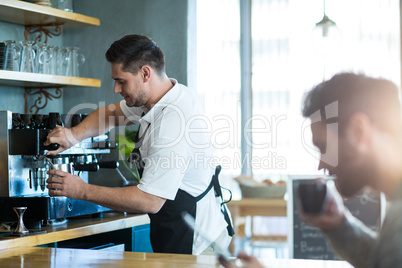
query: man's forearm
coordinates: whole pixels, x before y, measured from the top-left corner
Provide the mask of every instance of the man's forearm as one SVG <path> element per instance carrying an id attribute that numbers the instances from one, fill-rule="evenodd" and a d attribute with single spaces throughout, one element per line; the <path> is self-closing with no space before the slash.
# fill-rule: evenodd
<path id="1" fill-rule="evenodd" d="M 104 206 L 120 211 L 125 211 L 131 213 L 157 213 L 164 204 L 166 200 L 162 198 L 143 192 L 136 187 L 137 186 L 132 186 L 117 188 L 99 186 L 95 185 L 87 184 L 86 187 L 85 195 L 82 199 Z"/>
<path id="2" fill-rule="evenodd" d="M 329 232 L 324 232 L 324 234 L 334 251 L 342 258 L 346 260 L 356 267 L 370 267 L 371 258 L 370 257 L 377 242 L 377 233 L 367 227 L 347 211 L 345 214 L 345 221 L 340 227 L 333 231 Z"/>
<path id="3" fill-rule="evenodd" d="M 72 132 L 75 138 L 79 141 L 105 133 L 113 128 L 122 124 L 121 122 L 125 122 L 125 118 L 119 106 L 119 103 L 118 103 L 99 108 L 90 114 L 79 124 L 71 129 Z"/>

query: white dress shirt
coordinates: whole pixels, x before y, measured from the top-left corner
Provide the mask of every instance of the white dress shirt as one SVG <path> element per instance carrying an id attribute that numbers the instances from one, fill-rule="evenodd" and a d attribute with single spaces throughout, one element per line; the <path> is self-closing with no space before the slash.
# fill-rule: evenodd
<path id="1" fill-rule="evenodd" d="M 135 122 L 139 121 L 141 125 L 140 135 L 150 125 L 145 134 L 140 151 L 145 167 L 138 188 L 144 192 L 173 201 L 179 188 L 195 197 L 204 192 L 210 184 L 216 163 L 213 163 L 212 147 L 207 119 L 197 112 L 197 101 L 196 92 L 180 84 L 175 79 L 170 79 L 174 85 L 151 110 L 141 117 L 144 111 L 143 107 L 128 107 L 123 99 L 120 103 L 121 109 L 129 120 Z M 209 246 L 209 242 L 202 239 L 196 232 L 200 232 L 207 236 L 210 241 L 214 241 L 223 231 L 227 225 L 220 210 L 220 199 L 216 198 L 213 189 L 197 203 L 195 230 L 193 246 L 193 254 L 199 254 Z M 229 235 L 222 246 L 227 247 L 231 240 Z"/>

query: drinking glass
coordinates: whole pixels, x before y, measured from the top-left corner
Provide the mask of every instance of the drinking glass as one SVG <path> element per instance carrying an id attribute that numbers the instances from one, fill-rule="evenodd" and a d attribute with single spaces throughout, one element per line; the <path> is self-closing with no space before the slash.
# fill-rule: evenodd
<path id="1" fill-rule="evenodd" d="M 37 73 L 46 74 L 50 74 L 51 72 L 51 66 L 52 56 L 50 48 L 51 47 L 47 44 L 42 43 L 44 44 L 38 44 L 37 54 L 36 59 L 36 71 Z"/>
<path id="2" fill-rule="evenodd" d="M 54 47 L 53 55 L 54 59 L 53 63 L 55 67 L 55 73 L 53 74 L 60 75 L 66 75 L 65 71 L 66 69 L 66 65 L 67 61 L 66 56 L 66 49 L 62 47 Z"/>
<path id="3" fill-rule="evenodd" d="M 55 7 L 62 10 L 66 11 L 73 12 L 73 1 L 71 0 L 56 0 Z"/>
<path id="4" fill-rule="evenodd" d="M 66 50 L 67 55 L 66 60 L 66 76 L 70 76 L 79 77 L 79 66 L 83 64 L 85 62 L 85 58 L 83 54 L 79 53 L 78 52 L 79 48 L 77 47 L 67 47 Z"/>
<path id="5" fill-rule="evenodd" d="M 48 47 L 51 58 L 50 62 L 49 73 L 55 75 L 56 73 L 56 51 L 54 46 L 50 45 L 48 46 L 50 47 Z"/>
<path id="6" fill-rule="evenodd" d="M 35 70 L 35 52 L 33 48 L 33 41 L 21 41 L 22 46 L 21 57 L 21 62 L 20 71 L 23 72 L 34 72 Z"/>
<path id="7" fill-rule="evenodd" d="M 16 43 L 16 41 L 10 40 L 6 40 L 5 43 L 5 49 L 4 66 L 4 70 L 15 71 L 19 71 L 19 62 L 21 49 Z"/>

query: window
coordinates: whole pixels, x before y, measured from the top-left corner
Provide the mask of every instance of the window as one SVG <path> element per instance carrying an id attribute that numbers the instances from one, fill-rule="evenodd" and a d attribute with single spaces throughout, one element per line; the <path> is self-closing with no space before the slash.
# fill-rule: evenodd
<path id="1" fill-rule="evenodd" d="M 240 23 L 239 0 L 197 0 L 197 40 L 198 60 L 197 71 L 198 91 L 203 99 L 205 112 L 212 120 L 214 129 L 228 127 L 230 121 L 234 124 L 232 128 L 234 132 L 216 136 L 216 142 L 226 146 L 216 146 L 216 160 L 225 159 L 229 162 L 222 171 L 223 177 L 232 178 L 240 174 L 242 161 L 240 157 L 240 101 L 248 101 L 252 103 L 252 158 L 256 165 L 252 165 L 253 177 L 261 180 L 267 178 L 279 179 L 289 174 L 310 174 L 317 173 L 318 155 L 311 143 L 310 131 L 300 111 L 303 95 L 315 85 L 341 71 L 352 71 L 389 79 L 400 86 L 400 45 L 399 0 L 359 0 L 355 1 L 341 0 L 326 1 L 326 14 L 336 23 L 339 30 L 338 39 L 328 44 L 316 37 L 313 30 L 316 24 L 323 17 L 323 0 L 252 0 L 251 12 L 252 58 L 252 100 L 240 100 Z M 216 120 L 219 118 L 231 118 L 231 120 Z"/>
<path id="2" fill-rule="evenodd" d="M 238 186 L 235 184 L 231 184 L 231 179 L 240 174 L 241 170 L 240 143 L 240 59 L 239 55 L 240 47 L 240 29 L 239 4 L 238 0 L 205 0 L 197 1 L 197 91 L 204 104 L 204 114 L 208 117 L 214 131 L 216 131 L 212 136 L 212 141 L 215 153 L 214 158 L 217 164 L 221 164 L 223 168 L 220 177 L 221 183 L 233 189 Z"/>

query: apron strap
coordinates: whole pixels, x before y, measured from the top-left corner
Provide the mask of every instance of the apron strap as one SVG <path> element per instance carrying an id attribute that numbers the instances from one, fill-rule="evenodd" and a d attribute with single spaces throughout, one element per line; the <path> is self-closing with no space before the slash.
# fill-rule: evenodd
<path id="1" fill-rule="evenodd" d="M 224 216 L 224 218 L 227 223 L 227 228 L 229 236 L 233 236 L 235 234 L 234 229 L 225 204 L 228 202 L 224 202 L 222 193 L 221 188 L 218 177 L 222 169 L 220 165 L 218 165 L 215 170 L 215 174 L 212 177 L 212 179 L 209 185 L 205 191 L 201 194 L 199 196 L 195 197 L 196 202 L 197 202 L 203 198 L 212 188 L 213 186 L 215 193 L 215 197 L 220 197 L 222 202 L 221 203 L 221 211 Z"/>
<path id="2" fill-rule="evenodd" d="M 145 165 L 145 163 L 142 158 L 141 154 L 139 150 L 142 145 L 143 141 L 144 138 L 146 133 L 150 127 L 151 124 L 149 123 L 144 131 L 140 137 L 139 135 L 141 128 L 141 124 L 138 129 L 138 130 L 134 139 L 134 148 L 129 157 L 128 162 L 135 165 L 135 167 L 141 179 L 142 175 Z"/>
<path id="3" fill-rule="evenodd" d="M 205 191 L 201 194 L 195 198 L 197 202 L 200 200 L 214 187 L 216 197 L 220 197 L 223 199 L 218 178 L 218 176 L 221 170 L 221 166 L 219 165 L 218 165 L 215 170 L 215 174 L 212 177 L 212 179 L 209 185 Z"/>

